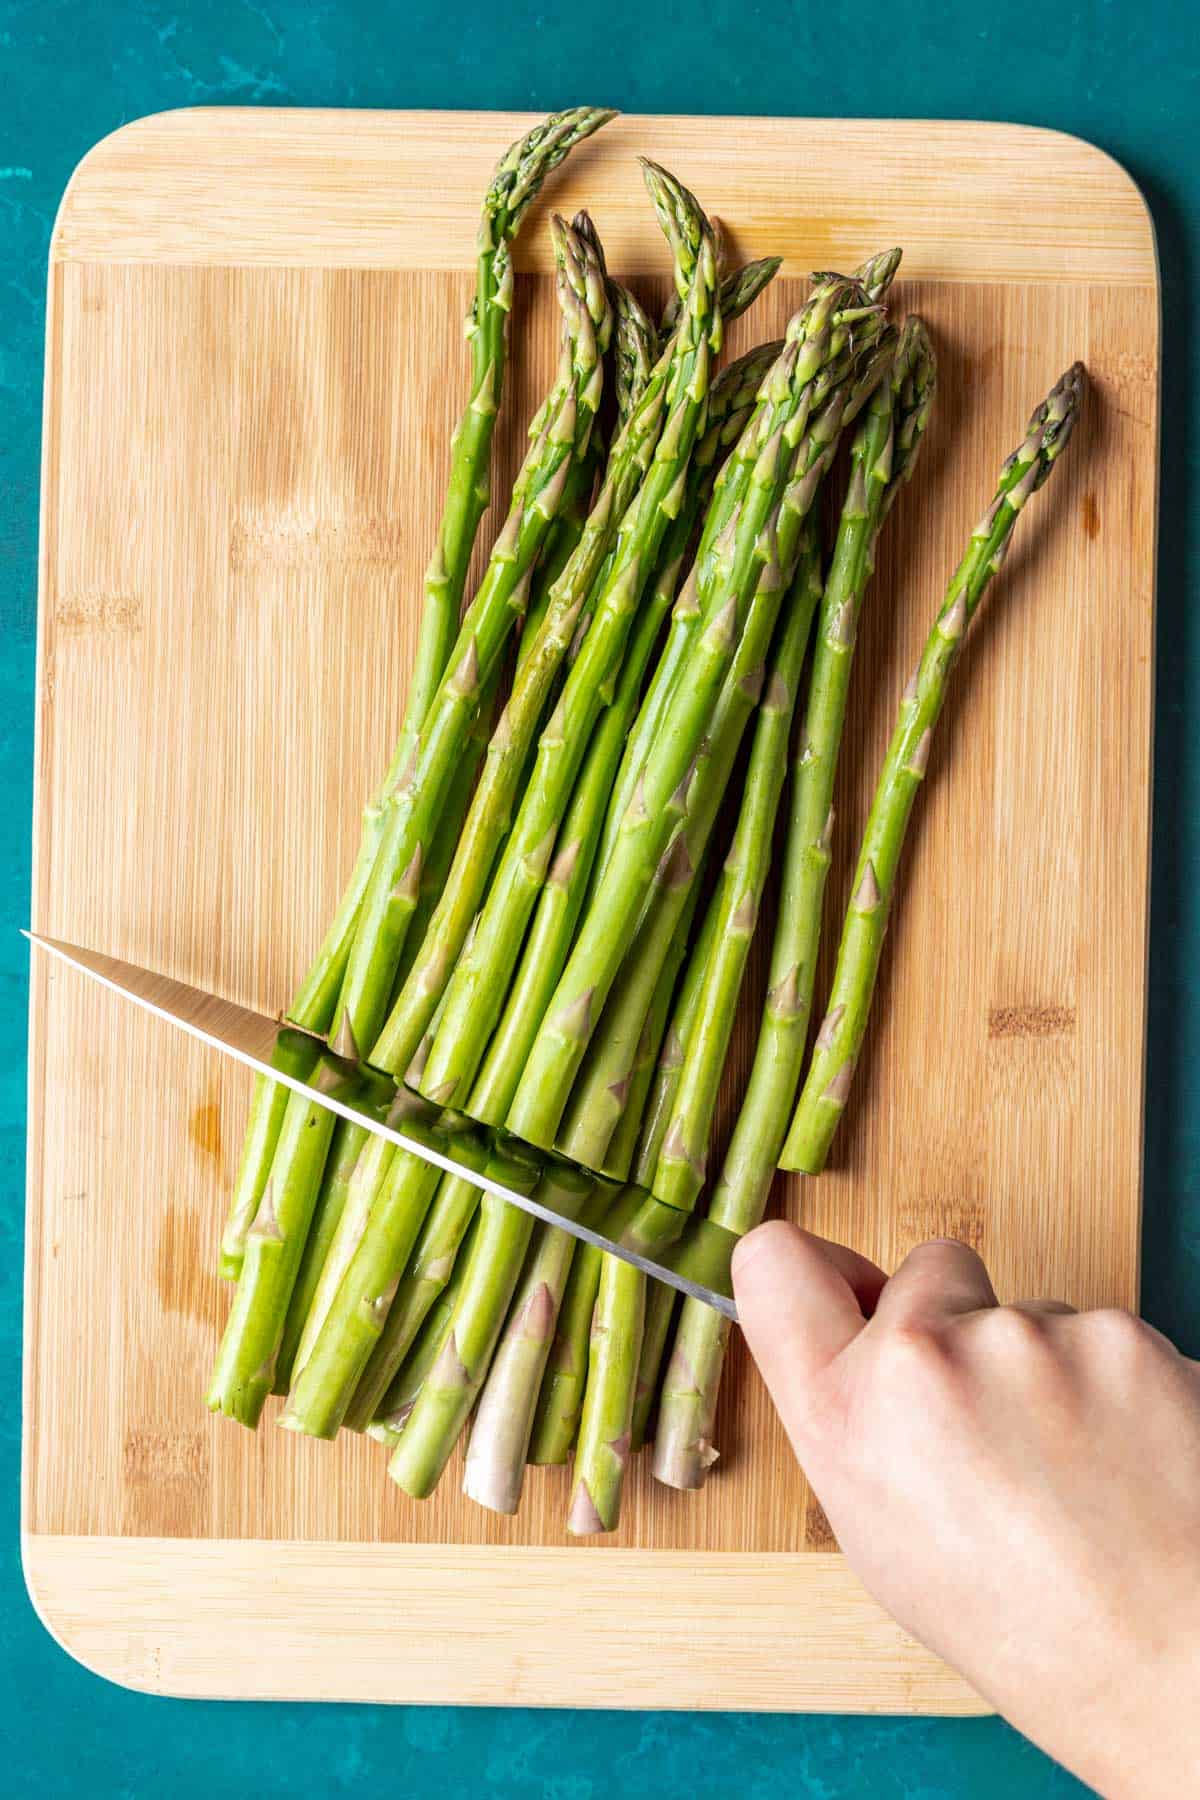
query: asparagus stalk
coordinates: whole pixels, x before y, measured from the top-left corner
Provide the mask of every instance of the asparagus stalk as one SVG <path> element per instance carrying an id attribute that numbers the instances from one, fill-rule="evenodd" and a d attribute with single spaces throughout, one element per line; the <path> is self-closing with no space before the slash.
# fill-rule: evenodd
<path id="1" fill-rule="evenodd" d="M 593 735 L 559 835 L 561 846 L 550 868 L 523 948 L 519 968 L 467 1105 L 473 1116 L 495 1125 L 502 1125 L 544 1011 L 567 955 L 591 874 L 612 780 L 640 694 L 642 679 L 675 591 L 681 557 L 675 550 L 682 534 L 675 528 L 689 524 L 682 512 L 669 531 L 658 576 L 637 620 L 622 664 L 615 696 Z"/>
<path id="2" fill-rule="evenodd" d="M 408 1067 L 460 957 L 467 932 L 478 913 L 516 800 L 520 776 L 538 729 L 550 690 L 577 633 L 591 613 L 617 532 L 650 464 L 662 430 L 669 383 L 677 363 L 674 343 L 665 349 L 611 451 L 603 484 L 575 550 L 550 594 L 546 615 L 534 643 L 518 671 L 512 693 L 490 745 L 486 764 L 446 886 L 421 950 L 371 1056 L 376 1065 L 398 1075 Z M 692 270 L 697 256 L 688 240 L 679 238 L 676 255 Z M 534 871 L 541 856 L 551 852 L 544 839 L 532 849 Z"/>
<path id="3" fill-rule="evenodd" d="M 950 583 L 916 671 L 904 693 L 863 838 L 827 1010 L 780 1162 L 785 1168 L 819 1174 L 845 1108 L 866 1027 L 905 834 L 916 794 L 926 770 L 933 734 L 967 628 L 1007 550 L 1016 521 L 1028 497 L 1047 480 L 1073 429 L 1084 389 L 1085 373 L 1078 363 L 1065 374 L 1031 416 L 1024 441 L 1004 465 L 996 493 Z"/>
<path id="4" fill-rule="evenodd" d="M 336 1116 L 323 1105 L 291 1092 L 278 1139 L 287 1180 L 268 1179 L 247 1234 L 241 1274 L 206 1396 L 208 1407 L 253 1428 L 257 1425 L 273 1382 L 288 1309 Z M 322 1092 L 336 1098 L 351 1098 L 361 1086 L 358 1072 L 334 1056 L 321 1056 L 310 1079 Z"/>
<path id="5" fill-rule="evenodd" d="M 640 1354 L 636 1371 L 631 1431 L 633 1452 L 640 1450 L 648 1440 L 652 1417 L 658 1392 L 661 1368 L 676 1311 L 677 1292 L 665 1283 L 655 1281 L 648 1284 Z"/>
<path id="6" fill-rule="evenodd" d="M 487 1508 L 507 1515 L 518 1511 L 535 1407 L 554 1335 L 560 1305 L 578 1241 L 560 1229 L 543 1223 L 535 1226 L 526 1263 L 476 1410 L 464 1467 L 464 1493 Z M 595 1185 L 581 1174 L 580 1218 L 596 1208 L 588 1202 Z"/>
<path id="7" fill-rule="evenodd" d="M 687 901 L 672 943 L 668 949 L 638 1043 L 617 1123 L 607 1145 L 606 1158 L 607 1169 L 615 1179 L 626 1180 L 632 1166 L 663 1040 L 669 1024 L 679 971 L 688 952 L 688 941 L 701 885 L 696 882 Z"/>
<path id="8" fill-rule="evenodd" d="M 751 418 L 763 380 L 783 346 L 776 341 L 750 351 L 722 371 L 710 390 L 708 422 L 688 469 L 687 496 L 664 549 L 663 563 L 676 581 L 697 522 L 704 518 L 724 462 Z M 607 865 L 619 827 L 650 746 L 654 742 L 681 663 L 695 633 L 695 580 L 678 599 L 670 633 L 625 748 L 608 807 L 596 865 L 601 872 Z M 672 561 L 675 553 L 680 558 L 677 568 Z"/>
<path id="9" fill-rule="evenodd" d="M 859 613 L 872 570 L 877 536 L 898 488 L 910 477 L 931 407 L 936 375 L 932 348 L 921 322 L 908 320 L 889 379 L 876 389 L 851 446 L 851 473 L 821 607 L 808 698 L 795 771 L 781 895 L 764 1008 L 751 1076 L 710 1204 L 710 1218 L 741 1234 L 759 1222 L 764 1211 L 800 1077 L 820 929 L 822 895 L 828 866 L 832 797 Z M 715 1458 L 713 1425 L 728 1334 L 710 1308 L 683 1304 L 660 1406 L 653 1471 L 665 1484 L 686 1489 L 701 1487 Z"/>
<path id="10" fill-rule="evenodd" d="M 707 957 L 672 1110 L 651 1186 L 658 1197 L 682 1210 L 692 1210 L 704 1183 L 713 1117 L 748 956 L 769 867 L 776 815 L 783 783 L 792 719 L 813 616 L 821 593 L 819 551 L 813 532 L 799 561 L 772 658 L 772 666 L 759 711 L 735 832 L 722 877 L 711 947 Z"/>
<path id="11" fill-rule="evenodd" d="M 314 1302 L 322 1271 L 335 1239 L 348 1199 L 354 1171 L 371 1135 L 367 1128 L 339 1118 L 334 1125 L 331 1145 L 288 1308 L 281 1345 L 276 1364 L 273 1392 L 282 1395 L 288 1393 L 301 1337 Z M 365 1090 L 358 1103 L 385 1106 L 391 1095 L 391 1083 L 366 1070 L 362 1071 Z"/>
<path id="12" fill-rule="evenodd" d="M 374 1043 L 386 1009 L 419 890 L 419 876 L 434 827 L 480 699 L 518 615 L 525 609 L 532 570 L 563 500 L 572 464 L 586 456 L 602 389 L 602 360 L 611 324 L 603 281 L 590 246 L 560 219 L 553 220 L 553 234 L 558 276 L 557 291 L 564 322 L 563 360 L 557 385 L 540 418 L 534 441 L 515 486 L 508 521 L 496 541 L 486 574 L 463 619 L 446 671 L 426 712 L 408 768 L 392 789 L 332 1023 L 332 1043 L 353 1057 Z"/>
<path id="13" fill-rule="evenodd" d="M 754 417 L 727 466 L 751 465 L 746 497 L 739 511 L 732 570 L 707 578 L 701 598 L 704 627 L 691 652 L 620 829 L 611 855 L 538 1035 L 510 1113 L 509 1127 L 531 1142 L 552 1144 L 574 1079 L 623 956 L 624 948 L 676 823 L 686 806 L 690 770 L 737 649 L 751 598 L 758 590 L 779 592 L 785 575 L 776 558 L 779 534 L 797 533 L 840 435 L 851 382 L 874 368 L 884 327 L 880 316 L 852 282 L 822 284 L 789 326 L 786 347 L 764 385 L 765 408 Z"/>
<path id="14" fill-rule="evenodd" d="M 367 1227 L 374 1202 L 387 1179 L 397 1153 L 396 1145 L 372 1133 L 361 1149 L 349 1179 L 344 1203 L 328 1246 L 318 1266 L 317 1277 L 303 1317 L 289 1375 L 288 1389 L 298 1380 L 329 1314 L 342 1280 Z"/>
<path id="15" fill-rule="evenodd" d="M 613 311 L 614 387 L 618 431 L 627 422 L 651 377 L 660 352 L 658 333 L 642 307 L 630 291 L 620 283 L 610 282 L 609 291 Z"/>
<path id="16" fill-rule="evenodd" d="M 782 264 L 782 257 L 768 257 L 753 261 L 721 277 L 719 291 L 721 317 L 728 324 L 749 309 L 774 278 Z M 669 300 L 661 321 L 660 332 L 665 336 L 677 328 L 682 297 L 676 291 Z M 718 221 L 712 220 L 715 241 Z M 718 254 L 716 261 L 720 270 L 721 259 Z"/>
<path id="17" fill-rule="evenodd" d="M 715 480 L 722 502 L 711 510 L 706 527 L 706 547 L 718 542 L 741 495 L 721 472 L 730 446 L 741 436 L 760 386 L 783 346 L 775 342 L 748 353 L 727 369 L 714 385 L 708 432 L 693 462 L 699 475 L 708 467 L 704 498 L 707 502 Z M 668 641 L 626 749 L 611 801 L 597 862 L 602 871 L 606 866 L 644 761 L 660 730 L 680 670 L 696 636 L 699 618 L 694 574 L 678 602 Z M 880 301 L 890 286 L 902 257 L 899 248 L 869 258 L 854 274 L 874 304 Z M 731 393 L 727 418 L 721 418 L 717 406 L 718 396 L 726 383 Z M 815 277 L 818 285 L 842 278 L 830 275 Z"/>
<path id="18" fill-rule="evenodd" d="M 618 1526 L 624 1477 L 631 1451 L 635 1387 L 641 1352 L 647 1285 L 645 1274 L 620 1259 L 609 1255 L 602 1256 L 599 1290 L 591 1328 L 588 1375 L 579 1430 L 568 1530 L 578 1536 L 614 1530 Z"/>
<path id="19" fill-rule="evenodd" d="M 656 1182 L 668 1189 L 667 1202 L 689 1211 L 701 1187 L 711 1119 L 758 900 L 765 877 L 796 691 L 819 592 L 817 536 L 811 512 L 806 518 L 794 582 L 776 636 L 731 854 L 727 862 L 685 1058 L 684 1077 L 657 1165 Z M 578 1533 L 615 1529 L 619 1521 L 622 1487 L 630 1452 L 642 1359 L 647 1295 L 645 1278 L 636 1270 L 612 1267 L 617 1259 L 604 1258 L 582 1421 L 570 1529 Z M 690 871 L 718 807 L 733 754 L 719 750 L 713 758 L 708 797 L 690 800 L 689 827 L 680 837 L 691 853 L 684 863 Z M 663 928 L 647 935 L 654 954 L 647 958 L 638 943 L 630 962 L 635 979 L 622 990 L 623 973 L 613 994 L 619 1021 L 626 1001 L 649 978 L 673 929 L 678 935 L 673 896 L 668 886 Z M 599 1098 L 593 1084 L 610 1073 L 603 1040 L 578 1089 L 579 1111 L 564 1143 L 577 1155 L 579 1135 L 592 1131 Z M 702 1085 L 687 1085 L 696 1049 L 702 1052 Z M 670 1313 L 656 1300 L 654 1330 L 660 1338 Z"/>
<path id="20" fill-rule="evenodd" d="M 380 1398 L 379 1404 L 361 1429 L 393 1450 L 424 1380 L 435 1363 L 447 1336 L 457 1296 L 464 1282 L 478 1219 L 477 1213 L 469 1225 L 453 1269 L 431 1305 L 411 1345 Z M 348 1413 L 345 1424 L 352 1424 Z"/>
<path id="21" fill-rule="evenodd" d="M 385 1406 L 385 1397 L 434 1309 L 440 1305 L 465 1253 L 466 1236 L 476 1219 L 481 1191 L 464 1177 L 446 1175 L 439 1184 L 378 1339 L 367 1362 L 343 1421 L 351 1429 L 364 1430 Z"/>
<path id="22" fill-rule="evenodd" d="M 236 1280 L 243 1266 L 247 1234 L 261 1202 L 272 1158 L 292 1090 L 263 1076 L 255 1076 L 248 1125 L 227 1219 L 222 1235 L 218 1269 L 222 1278 Z M 273 1053 L 273 1065 L 281 1072 L 306 1081 L 311 1075 L 320 1055 L 320 1047 L 308 1033 L 282 1030 Z"/>
<path id="23" fill-rule="evenodd" d="M 543 885 L 554 843 L 592 727 L 617 675 L 633 613 L 655 565 L 668 526 L 683 504 L 686 465 L 705 414 L 710 359 L 720 345 L 720 317 L 715 311 L 715 280 L 709 227 L 693 197 L 666 173 L 647 163 L 647 181 L 665 228 L 687 245 L 693 262 L 688 302 L 676 336 L 667 397 L 667 419 L 639 493 L 621 522 L 615 547 L 583 646 L 573 665 L 553 717 L 541 737 L 534 770 L 486 902 L 471 951 L 461 957 L 450 984 L 448 1004 L 423 1077 L 422 1090 L 443 1105 L 467 1093 L 500 1012 L 530 914 Z"/>
<path id="24" fill-rule="evenodd" d="M 440 1170 L 409 1151 L 396 1149 L 364 1222 L 327 1309 L 302 1364 L 298 1366 L 281 1425 L 306 1435 L 328 1439 L 336 1435 L 387 1320 L 400 1280 L 440 1179 Z M 449 1117 L 443 1121 L 435 1140 L 440 1146 L 470 1155 L 471 1144 L 453 1145 L 454 1123 Z M 402 1093 L 397 1104 L 404 1110 L 410 1103 Z M 419 1123 L 407 1121 L 408 1130 L 420 1129 Z"/>
<path id="25" fill-rule="evenodd" d="M 453 1450 L 483 1382 L 529 1246 L 534 1221 L 528 1213 L 486 1194 L 480 1208 L 478 1232 L 442 1351 L 424 1383 L 389 1464 L 389 1476 L 413 1498 L 423 1498 L 433 1491 Z M 573 1172 L 547 1171 L 536 1184 L 535 1195 L 560 1212 L 580 1202 L 579 1183 Z"/>
<path id="26" fill-rule="evenodd" d="M 679 933 L 682 914 L 694 890 L 746 725 L 758 702 L 764 681 L 764 666 L 782 602 L 783 576 L 778 563 L 766 569 L 748 613 L 746 625 L 703 746 L 689 775 L 684 820 L 659 863 L 640 920 L 571 1093 L 559 1141 L 564 1153 L 595 1168 L 605 1166 L 609 1142 L 619 1119 L 631 1063 L 664 961 Z M 815 535 L 811 511 L 802 517 L 792 514 L 780 526 L 775 542 L 789 572 L 797 558 L 811 556 Z M 801 622 L 806 633 L 813 611 L 810 603 Z"/>
<path id="27" fill-rule="evenodd" d="M 587 1377 L 590 1332 L 604 1254 L 592 1245 L 581 1242 L 576 1245 L 558 1314 L 557 1325 L 535 1409 L 528 1458 L 531 1465 L 555 1465 L 566 1463 L 576 1436 Z M 610 1229 L 618 1233 L 632 1218 L 644 1198 L 637 1189 L 629 1189 L 613 1212 Z"/>
<path id="28" fill-rule="evenodd" d="M 660 1049 L 640 1121 L 632 1178 L 641 1187 L 650 1188 L 671 1113 L 687 1046 L 690 1040 L 708 961 L 712 951 L 720 908 L 720 890 L 710 900 L 698 939 L 689 954 L 687 966 Z"/>
<path id="29" fill-rule="evenodd" d="M 478 527 L 488 503 L 491 445 L 502 392 L 513 287 L 511 248 L 532 203 L 548 175 L 575 147 L 616 115 L 610 110 L 582 107 L 549 116 L 502 156 L 484 199 L 479 233 L 476 290 L 467 326 L 472 362 L 471 397 L 452 439 L 448 489 L 436 546 L 425 579 L 425 601 L 405 721 L 393 759 L 379 792 L 365 811 L 361 848 L 349 884 L 328 935 L 291 1008 L 290 1017 L 313 1031 L 324 1032 L 330 1025 L 349 954 L 358 915 L 379 844 L 385 807 L 414 755 L 418 735 L 450 661 L 468 569 Z"/>

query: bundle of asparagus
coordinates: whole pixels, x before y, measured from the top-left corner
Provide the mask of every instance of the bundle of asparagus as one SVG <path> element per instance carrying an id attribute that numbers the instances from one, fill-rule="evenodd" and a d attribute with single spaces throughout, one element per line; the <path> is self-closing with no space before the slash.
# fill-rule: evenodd
<path id="1" fill-rule="evenodd" d="M 563 350 L 481 581 L 464 608 L 468 562 L 485 508 L 513 294 L 511 246 L 544 179 L 612 114 L 582 107 L 547 119 L 503 156 L 484 201 L 472 312 L 470 400 L 451 445 L 448 496 L 429 571 L 408 711 L 333 924 L 291 1007 L 277 1066 L 372 1107 L 443 1107 L 442 1132 L 480 1120 L 572 1160 L 550 1174 L 505 1148 L 492 1172 L 578 1220 L 622 1208 L 636 1235 L 647 1191 L 686 1212 L 704 1195 L 718 1097 L 766 885 L 793 737 L 798 736 L 781 857 L 781 897 L 753 1070 L 708 1206 L 711 1217 L 742 1233 L 762 1216 L 777 1163 L 818 1173 L 842 1113 L 864 1031 L 905 830 L 959 646 L 1028 495 L 1046 479 L 1072 428 L 1082 384 L 1076 367 L 1038 410 L 950 588 L 902 707 L 863 844 L 828 1009 L 801 1084 L 833 827 L 832 796 L 859 612 L 891 501 L 912 473 L 934 396 L 934 350 L 919 320 L 889 324 L 884 305 L 901 253 L 876 255 L 853 275 L 819 274 L 784 336 L 717 370 L 724 324 L 749 307 L 778 270 L 776 258 L 726 270 L 723 234 L 679 180 L 650 162 L 642 172 L 673 261 L 673 296 L 658 325 L 609 271 L 591 218 L 551 222 Z M 527 1464 L 575 1462 L 568 1529 L 580 1535 L 617 1527 L 626 1468 L 658 1405 L 654 1474 L 674 1486 L 699 1486 L 714 1458 L 712 1424 L 728 1329 L 718 1315 L 647 1280 L 636 1271 L 265 1079 L 258 1082 L 221 1251 L 221 1271 L 239 1283 L 207 1398 L 211 1407 L 254 1427 L 271 1391 L 287 1395 L 283 1425 L 322 1438 L 347 1425 L 389 1445 L 391 1478 L 414 1497 L 431 1493 L 474 1409 L 464 1486 L 485 1507 L 516 1510 Z M 844 439 L 850 471 L 826 571 L 815 503 Z M 462 1155 L 485 1155 L 464 1128 Z"/>

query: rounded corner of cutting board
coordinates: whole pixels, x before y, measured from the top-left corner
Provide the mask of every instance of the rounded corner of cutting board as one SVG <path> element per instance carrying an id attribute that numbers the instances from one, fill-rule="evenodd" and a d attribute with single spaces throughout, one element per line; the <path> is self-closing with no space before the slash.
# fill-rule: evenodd
<path id="1" fill-rule="evenodd" d="M 70 1572 L 78 1565 L 79 1539 L 22 1531 L 20 1543 L 21 1567 L 27 1595 L 36 1618 L 59 1650 L 89 1674 L 131 1692 L 158 1694 L 164 1692 L 152 1678 L 156 1651 L 146 1648 L 144 1668 L 136 1666 L 133 1642 L 114 1631 L 104 1634 L 89 1633 L 87 1604 L 73 1610 L 66 1598 L 75 1588 Z M 80 1630 L 88 1643 L 81 1642 Z"/>

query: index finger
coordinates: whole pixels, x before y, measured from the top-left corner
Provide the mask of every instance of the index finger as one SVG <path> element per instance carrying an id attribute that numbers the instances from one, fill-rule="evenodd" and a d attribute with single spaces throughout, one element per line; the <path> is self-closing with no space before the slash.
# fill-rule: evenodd
<path id="1" fill-rule="evenodd" d="M 807 1389 L 822 1371 L 862 1330 L 887 1277 L 868 1260 L 778 1219 L 756 1229 L 743 1240 L 735 1253 L 733 1271 L 739 1315 L 751 1349 L 792 1440 L 796 1443 L 806 1411 Z"/>

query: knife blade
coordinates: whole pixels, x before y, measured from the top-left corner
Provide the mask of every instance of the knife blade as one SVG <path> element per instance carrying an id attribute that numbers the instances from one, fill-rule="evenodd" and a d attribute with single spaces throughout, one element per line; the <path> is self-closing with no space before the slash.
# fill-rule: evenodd
<path id="1" fill-rule="evenodd" d="M 669 1206 L 645 1190 L 618 1183 L 593 1170 L 582 1170 L 610 1193 L 610 1205 L 585 1225 L 536 1197 L 554 1192 L 553 1171 L 580 1168 L 511 1134 L 480 1125 L 463 1114 L 439 1108 L 414 1091 L 385 1077 L 371 1070 L 370 1099 L 359 1100 L 346 1089 L 356 1067 L 333 1055 L 321 1039 L 322 1058 L 311 1082 L 275 1065 L 280 1048 L 312 1034 L 138 965 L 31 931 L 24 932 L 31 945 L 71 966 L 178 1029 L 435 1166 L 624 1261 L 737 1322 L 730 1270 L 737 1235 L 705 1219 Z M 338 1092 L 325 1091 L 332 1070 Z"/>

